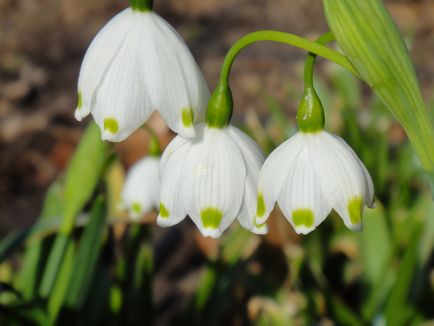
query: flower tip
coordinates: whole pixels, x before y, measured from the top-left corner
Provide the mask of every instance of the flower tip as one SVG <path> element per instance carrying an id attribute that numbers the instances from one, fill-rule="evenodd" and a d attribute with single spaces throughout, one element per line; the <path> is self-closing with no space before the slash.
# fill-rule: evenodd
<path id="1" fill-rule="evenodd" d="M 133 221 L 137 221 L 136 222 L 140 220 L 142 216 L 141 214 L 133 213 L 134 212 L 129 212 L 129 214 L 128 214 L 131 220 L 132 219 Z"/>
<path id="2" fill-rule="evenodd" d="M 295 232 L 300 235 L 301 234 L 306 235 L 313 231 L 314 229 L 315 231 L 315 227 L 307 228 L 309 227 L 300 226 L 302 227 L 294 227 Z"/>
<path id="3" fill-rule="evenodd" d="M 157 225 L 164 228 L 173 226 L 174 225 L 168 217 L 160 215 L 162 214 L 160 213 L 157 218 Z"/>
<path id="4" fill-rule="evenodd" d="M 103 141 L 112 141 L 113 135 L 109 132 L 107 130 L 103 130 L 102 134 L 101 132 L 101 137 Z"/>
<path id="5" fill-rule="evenodd" d="M 142 216 L 143 215 L 139 213 L 134 211 L 135 210 L 131 209 L 129 211 L 129 216 L 131 220 L 138 221 L 141 219 Z"/>
<path id="6" fill-rule="evenodd" d="M 219 229 L 207 228 L 202 228 L 204 229 L 200 229 L 201 234 L 205 237 L 209 237 L 215 239 L 219 239 L 222 234 L 222 233 Z"/>
<path id="7" fill-rule="evenodd" d="M 196 131 L 193 125 L 189 127 L 183 127 L 183 128 L 179 130 L 179 135 L 184 138 L 187 139 L 191 139 L 195 137 L 196 135 Z"/>
<path id="8" fill-rule="evenodd" d="M 82 114 L 81 113 L 82 109 L 77 107 L 74 113 L 74 116 L 77 121 L 81 122 L 83 118 Z"/>
<path id="9" fill-rule="evenodd" d="M 375 209 L 377 207 L 377 203 L 375 198 L 374 198 L 370 201 L 369 205 L 366 206 L 371 209 Z"/>
<path id="10" fill-rule="evenodd" d="M 119 131 L 120 130 L 118 121 L 114 118 L 105 118 L 103 124 L 102 138 L 103 140 L 114 141 L 120 141 L 123 139 L 119 139 L 118 135 Z"/>
<path id="11" fill-rule="evenodd" d="M 260 216 L 256 215 L 254 218 L 254 223 L 257 225 L 264 225 L 264 224 L 268 219 L 268 214 L 267 214 Z"/>
<path id="12" fill-rule="evenodd" d="M 123 140 L 125 138 L 120 138 L 118 134 L 117 133 L 113 133 L 107 130 L 103 130 L 101 134 L 101 137 L 103 141 L 118 142 Z"/>
<path id="13" fill-rule="evenodd" d="M 363 224 L 361 223 L 357 224 L 353 224 L 345 223 L 346 227 L 351 230 L 354 231 L 355 231 L 359 232 L 363 230 Z"/>
<path id="14" fill-rule="evenodd" d="M 264 235 L 268 233 L 268 226 L 265 224 L 263 224 L 259 226 L 254 226 L 250 231 L 255 234 L 260 235 Z"/>

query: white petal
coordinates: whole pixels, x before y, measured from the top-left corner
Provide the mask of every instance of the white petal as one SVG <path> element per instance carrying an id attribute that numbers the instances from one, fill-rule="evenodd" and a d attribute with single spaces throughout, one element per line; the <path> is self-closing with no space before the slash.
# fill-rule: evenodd
<path id="1" fill-rule="evenodd" d="M 80 103 L 75 112 L 75 118 L 79 121 L 90 113 L 95 101 L 95 93 L 97 88 L 101 82 L 105 73 L 119 50 L 127 35 L 131 28 L 131 17 L 132 13 L 130 9 L 126 9 L 111 19 L 97 34 L 90 45 L 86 53 L 81 66 L 78 83 L 79 103 Z"/>
<path id="2" fill-rule="evenodd" d="M 369 172 L 361 160 L 357 157 L 359 164 L 363 171 L 365 178 L 366 188 L 364 202 L 367 207 L 371 208 L 375 208 L 375 191 L 373 181 L 371 176 Z"/>
<path id="3" fill-rule="evenodd" d="M 288 182 L 287 177 L 290 167 L 294 160 L 296 160 L 300 152 L 304 145 L 304 141 L 301 134 L 296 134 L 278 147 L 267 157 L 260 173 L 258 189 L 258 210 L 256 218 L 256 223 L 261 224 L 265 223 L 274 207 L 284 183 Z"/>
<path id="4" fill-rule="evenodd" d="M 318 183 L 319 181 L 314 173 L 311 163 L 313 158 L 310 154 L 308 149 L 305 144 L 298 157 L 292 164 L 284 184 L 278 198 L 278 204 L 285 216 L 294 228 L 297 233 L 307 234 L 316 228 L 327 216 L 330 212 L 331 208 L 325 200 Z"/>
<path id="5" fill-rule="evenodd" d="M 178 151 L 178 149 L 185 145 L 188 141 L 188 140 L 180 136 L 176 136 L 169 144 L 165 149 L 163 153 L 161 159 L 160 168 L 161 172 L 165 167 L 166 163 L 170 160 L 171 160 L 172 155 Z"/>
<path id="6" fill-rule="evenodd" d="M 185 182 L 186 164 L 187 166 L 186 157 L 188 156 L 191 149 L 191 144 L 188 142 L 184 142 L 180 136 L 177 136 L 166 148 L 163 154 L 160 166 L 161 184 L 160 201 L 161 199 L 160 212 L 157 221 L 158 225 L 165 227 L 171 226 L 176 224 L 183 220 L 187 214 L 185 207 L 184 197 L 182 193 L 182 187 Z"/>
<path id="7" fill-rule="evenodd" d="M 146 157 L 132 166 L 128 172 L 122 194 L 122 199 L 123 207 L 129 210 L 130 216 L 136 219 L 141 217 L 153 209 L 158 207 L 159 203 L 159 159 L 154 157 Z"/>
<path id="8" fill-rule="evenodd" d="M 244 198 L 240 214 L 239 213 L 238 220 L 243 227 L 257 234 L 266 234 L 269 228 L 264 224 L 258 226 L 255 222 L 257 199 L 257 188 L 260 170 L 264 161 L 264 156 L 258 145 L 249 137 L 241 131 L 233 126 L 229 126 L 227 131 L 231 138 L 240 150 L 247 170 L 245 185 Z"/>
<path id="9" fill-rule="evenodd" d="M 152 23 L 148 27 L 149 31 L 147 35 L 151 40 L 147 43 L 143 43 L 142 51 L 147 54 L 144 72 L 152 104 L 159 111 L 170 128 L 177 133 L 186 138 L 191 138 L 195 135 L 194 122 L 203 121 L 204 113 L 209 97 L 209 91 L 203 76 L 186 44 L 178 33 L 163 19 L 155 13 L 151 13 Z"/>
<path id="10" fill-rule="evenodd" d="M 262 165 L 264 161 L 264 154 L 258 144 L 251 138 L 246 134 L 237 128 L 231 125 L 226 129 L 231 138 L 235 141 L 237 145 L 241 150 L 242 154 L 247 156 L 254 160 L 261 162 Z"/>
<path id="11" fill-rule="evenodd" d="M 143 75 L 138 67 L 141 61 L 140 57 L 144 54 L 134 50 L 138 48 L 142 39 L 139 33 L 132 33 L 131 31 L 128 35 L 121 48 L 108 69 L 104 78 L 97 91 L 96 106 L 92 111 L 94 117 L 96 122 L 103 131 L 102 134 L 103 139 L 113 141 L 121 141 L 127 137 L 144 123 L 152 112 L 152 107 L 148 97 Z M 135 20 L 140 18 L 135 16 Z M 110 120 L 110 124 L 106 123 Z M 114 128 L 112 124 L 116 124 Z"/>
<path id="12" fill-rule="evenodd" d="M 192 143 L 191 149 L 188 154 L 186 179 L 182 190 L 185 201 L 188 206 L 188 214 L 204 236 L 219 237 L 222 233 L 233 221 L 239 214 L 243 199 L 246 170 L 240 151 L 223 130 L 211 128 L 204 128 L 204 124 L 199 124 L 196 129 L 197 135 Z"/>
<path id="13" fill-rule="evenodd" d="M 374 208 L 375 204 L 375 194 L 374 185 L 370 174 L 365 166 L 351 147 L 341 138 L 335 135 L 334 134 L 334 138 L 338 141 L 339 141 L 342 146 L 347 149 L 348 152 L 350 152 L 354 159 L 358 162 L 359 166 L 363 173 L 364 177 L 364 203 L 367 207 L 372 208 Z"/>
<path id="14" fill-rule="evenodd" d="M 354 200 L 358 200 L 362 202 L 369 190 L 369 186 L 364 173 L 354 152 L 346 145 L 342 139 L 338 137 L 325 132 L 322 132 L 315 141 L 310 151 L 315 154 L 315 159 L 312 160 L 315 171 L 321 180 L 320 184 L 322 191 L 325 195 L 329 203 L 339 214 L 348 228 L 355 230 L 360 230 L 362 226 L 361 220 L 355 221 L 351 221 L 349 207 Z"/>

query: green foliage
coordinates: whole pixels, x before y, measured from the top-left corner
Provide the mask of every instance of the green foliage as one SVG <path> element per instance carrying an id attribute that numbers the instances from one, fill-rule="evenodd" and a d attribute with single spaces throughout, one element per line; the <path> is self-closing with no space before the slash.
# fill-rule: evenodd
<path id="1" fill-rule="evenodd" d="M 87 128 L 77 149 L 66 171 L 64 189 L 64 203 L 62 212 L 63 222 L 62 227 L 60 231 L 65 234 L 69 234 L 74 226 L 74 221 L 77 215 L 82 209 L 92 195 L 101 177 L 104 168 L 107 164 L 109 158 L 108 153 L 108 143 L 101 141 L 100 131 L 96 123 L 91 122 Z"/>
<path id="2" fill-rule="evenodd" d="M 324 0 L 324 8 L 328 23 L 337 40 L 338 44 L 363 78 L 383 101 L 390 111 L 399 121 L 406 131 L 410 140 L 426 171 L 431 177 L 434 172 L 434 126 L 431 122 L 424 103 L 422 97 L 416 76 L 405 44 L 394 22 L 384 6 L 383 2 L 378 0 Z"/>
<path id="3" fill-rule="evenodd" d="M 63 191 L 62 220 L 62 224 L 48 259 L 40 289 L 40 296 L 47 298 L 54 284 L 66 250 L 70 241 L 70 235 L 74 227 L 75 221 L 77 216 L 92 195 L 101 177 L 103 170 L 107 163 L 108 159 L 108 145 L 101 141 L 100 130 L 93 121 L 87 128 L 77 149 L 69 164 L 66 172 Z"/>
<path id="4" fill-rule="evenodd" d="M 74 308 L 79 307 L 82 305 L 88 290 L 91 280 L 93 274 L 98 261 L 105 229 L 107 214 L 105 203 L 101 198 L 97 198 L 94 204 L 89 217 L 89 222 L 83 233 L 82 238 L 79 244 L 76 256 L 73 263 L 71 279 L 68 294 L 66 301 L 67 305 Z"/>

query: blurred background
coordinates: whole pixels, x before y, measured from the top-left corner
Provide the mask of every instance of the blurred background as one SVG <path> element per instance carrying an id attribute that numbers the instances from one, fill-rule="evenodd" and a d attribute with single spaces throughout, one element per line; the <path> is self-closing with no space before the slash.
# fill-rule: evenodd
<path id="1" fill-rule="evenodd" d="M 147 152 L 148 135 L 141 130 L 114 149 L 119 157 L 105 174 L 96 193 L 108 193 L 109 219 L 99 227 L 102 231 L 93 261 L 89 262 L 78 286 L 73 276 L 61 282 L 63 288 L 44 295 L 39 290 L 50 251 L 60 223 L 58 214 L 48 214 L 53 223 L 40 226 L 41 212 L 48 212 L 46 192 L 52 183 L 62 178 L 87 123 L 78 123 L 73 116 L 76 103 L 76 84 L 81 61 L 87 47 L 100 28 L 114 15 L 127 6 L 127 0 L 0 0 L 0 322 L 7 324 L 44 324 L 56 318 L 61 324 L 157 324 L 304 325 L 309 324 L 334 325 L 401 325 L 434 323 L 434 206 L 422 172 L 402 129 L 367 87 L 339 68 L 319 59 L 317 83 L 326 110 L 327 129 L 343 136 L 359 154 L 373 176 L 378 200 L 376 209 L 367 211 L 364 233 L 347 231 L 338 217 L 332 214 L 315 232 L 307 236 L 297 236 L 277 209 L 270 220 L 270 234 L 264 237 L 250 235 L 236 225 L 219 241 L 202 238 L 189 220 L 171 229 L 161 229 L 153 224 L 154 215 L 145 217 L 142 223 L 131 225 L 125 216 L 114 208 L 125 170 Z M 274 29 L 291 32 L 313 39 L 328 30 L 320 0 L 155 0 L 155 10 L 175 27 L 186 40 L 199 64 L 211 89 L 215 85 L 223 58 L 230 45 L 246 33 L 259 29 Z M 234 123 L 252 136 L 267 153 L 295 132 L 295 110 L 302 92 L 302 72 L 305 53 L 285 45 L 261 43 L 244 50 L 235 63 L 231 76 L 235 108 Z M 407 41 L 426 102 L 434 122 L 434 2 L 430 0 L 385 1 Z M 94 238 L 86 234 L 88 219 L 84 216 L 73 235 L 77 255 L 71 254 L 71 262 L 85 255 L 82 243 Z M 157 133 L 163 146 L 173 137 L 159 117 L 155 115 L 149 123 Z M 80 300 L 66 296 L 70 287 L 80 287 Z M 51 203 L 63 201 L 55 185 L 51 190 Z M 41 247 L 37 255 L 28 251 L 36 244 Z M 125 223 L 109 223 L 115 215 Z"/>

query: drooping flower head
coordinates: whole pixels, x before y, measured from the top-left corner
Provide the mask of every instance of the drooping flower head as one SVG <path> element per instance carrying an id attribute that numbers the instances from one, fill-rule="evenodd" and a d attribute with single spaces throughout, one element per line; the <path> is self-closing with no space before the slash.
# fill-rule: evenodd
<path id="1" fill-rule="evenodd" d="M 102 131 L 103 140 L 120 141 L 126 138 L 146 121 L 153 111 L 157 110 L 171 129 L 185 137 L 195 136 L 194 123 L 203 119 L 203 113 L 209 96 L 209 92 L 202 75 L 191 53 L 178 33 L 163 19 L 144 5 L 147 1 L 130 1 L 133 7 L 124 10 L 112 19 L 96 36 L 87 51 L 81 67 L 78 85 L 78 105 L 74 116 L 79 120 L 91 113 Z"/>
<path id="2" fill-rule="evenodd" d="M 154 209 L 158 209 L 159 205 L 159 199 L 160 181 L 159 176 L 160 158 L 157 156 L 148 156 L 138 161 L 130 168 L 126 177 L 125 184 L 122 193 L 122 207 L 128 210 L 129 215 L 131 218 L 136 220 L 140 218 L 145 214 L 149 213 Z"/>
<path id="3" fill-rule="evenodd" d="M 256 187 L 260 169 L 263 161 L 263 155 L 257 144 L 241 131 L 231 125 L 221 128 L 217 128 L 201 123 L 196 126 L 197 134 L 193 139 L 187 139 L 177 136 L 169 145 L 163 154 L 161 164 L 161 182 L 160 213 L 156 222 L 161 226 L 171 226 L 179 222 L 189 215 L 204 236 L 216 238 L 220 236 L 237 217 L 242 226 L 256 233 L 267 233 L 266 225 L 255 225 L 254 220 L 256 205 Z"/>
<path id="4" fill-rule="evenodd" d="M 313 89 L 308 89 L 303 100 L 297 115 L 297 119 L 300 131 L 272 152 L 265 162 L 259 179 L 256 223 L 264 223 L 267 219 L 276 202 L 297 233 L 307 234 L 316 228 L 330 213 L 333 208 L 341 217 L 347 227 L 353 230 L 362 230 L 362 214 L 365 206 L 372 207 L 374 203 L 374 187 L 368 171 L 352 149 L 346 144 L 344 140 L 323 130 L 324 124 L 323 108 Z"/>

